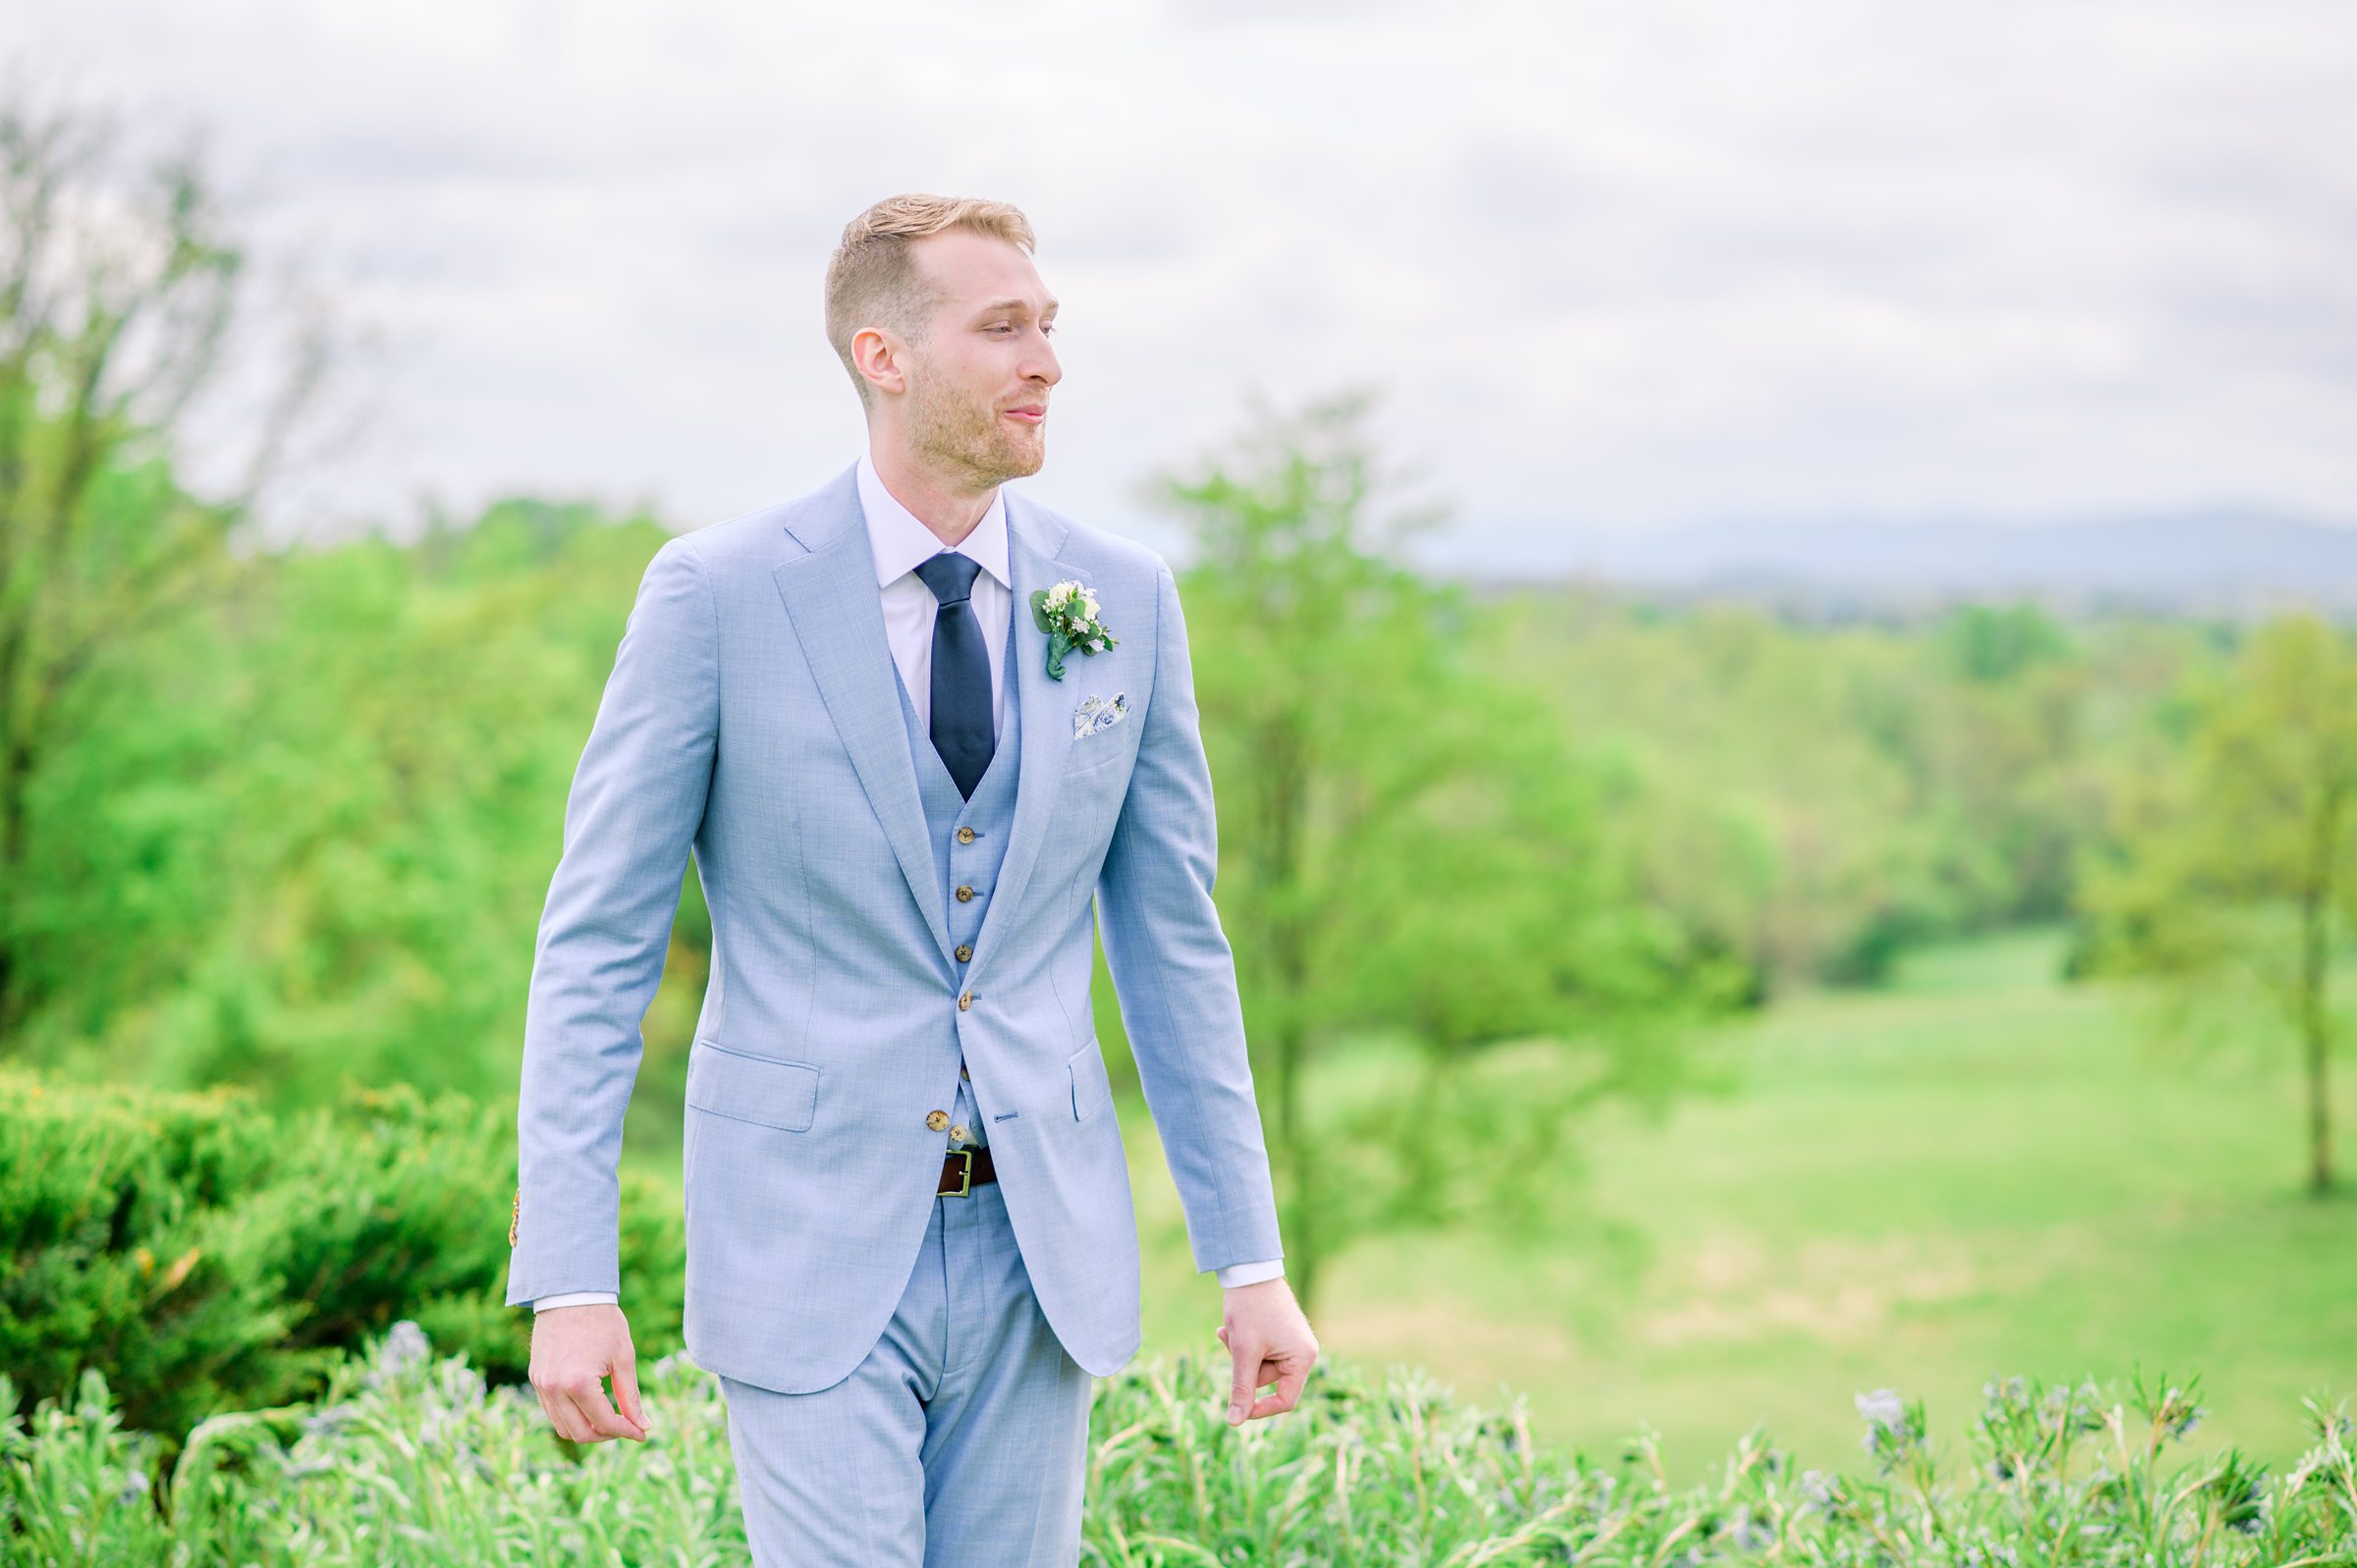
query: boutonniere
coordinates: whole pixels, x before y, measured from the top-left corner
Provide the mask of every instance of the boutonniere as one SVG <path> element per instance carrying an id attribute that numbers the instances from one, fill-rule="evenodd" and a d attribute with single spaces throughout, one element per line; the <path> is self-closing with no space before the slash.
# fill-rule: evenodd
<path id="1" fill-rule="evenodd" d="M 1064 678 L 1064 655 L 1073 648 L 1092 656 L 1119 643 L 1098 617 L 1098 603 L 1093 593 L 1079 582 L 1067 579 L 1046 589 L 1034 590 L 1030 596 L 1036 626 L 1049 637 L 1046 670 L 1052 679 Z"/>

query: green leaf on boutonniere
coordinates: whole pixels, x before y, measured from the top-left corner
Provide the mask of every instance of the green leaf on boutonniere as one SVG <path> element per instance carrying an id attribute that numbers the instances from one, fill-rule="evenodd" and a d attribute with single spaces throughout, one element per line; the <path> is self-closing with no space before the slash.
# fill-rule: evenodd
<path id="1" fill-rule="evenodd" d="M 1064 678 L 1064 656 L 1075 647 L 1089 656 L 1115 646 L 1118 640 L 1105 628 L 1097 614 L 1093 595 L 1082 583 L 1067 580 L 1046 589 L 1034 589 L 1029 598 L 1036 627 L 1049 638 L 1045 670 L 1052 679 Z"/>

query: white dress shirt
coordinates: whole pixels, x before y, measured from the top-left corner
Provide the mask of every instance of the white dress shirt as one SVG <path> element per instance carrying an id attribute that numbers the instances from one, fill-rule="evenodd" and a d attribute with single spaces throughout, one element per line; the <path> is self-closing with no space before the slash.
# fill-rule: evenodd
<path id="1" fill-rule="evenodd" d="M 958 545 L 950 547 L 886 490 L 869 455 L 863 453 L 857 466 L 858 488 L 866 516 L 888 643 L 914 708 L 919 734 L 930 733 L 930 676 L 934 623 L 940 607 L 937 597 L 914 568 L 938 553 L 960 553 L 980 565 L 970 589 L 969 612 L 979 623 L 990 669 L 994 743 L 1000 735 L 1004 704 L 1004 651 L 1009 632 L 1012 589 L 1003 489 L 996 491 L 984 515 Z"/>
<path id="2" fill-rule="evenodd" d="M 992 686 L 994 741 L 1003 731 L 1005 645 L 1010 625 L 1012 588 L 1003 487 L 997 491 L 981 520 L 955 546 L 950 546 L 887 491 L 868 454 L 863 451 L 857 465 L 857 484 L 867 524 L 890 651 L 916 712 L 919 731 L 930 733 L 930 669 L 934 622 L 940 601 L 914 568 L 935 554 L 954 550 L 980 564 L 970 591 L 969 611 L 978 621 L 987 652 Z M 1282 1259 L 1232 1264 L 1215 1271 L 1222 1287 L 1235 1287 L 1282 1275 Z M 617 1302 L 615 1292 L 580 1291 L 536 1298 L 535 1311 L 569 1305 Z"/>

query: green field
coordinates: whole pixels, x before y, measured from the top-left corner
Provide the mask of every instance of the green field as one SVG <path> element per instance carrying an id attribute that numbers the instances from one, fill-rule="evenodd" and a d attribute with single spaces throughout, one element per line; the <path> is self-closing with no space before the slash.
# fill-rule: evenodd
<path id="1" fill-rule="evenodd" d="M 1644 1424 L 1660 1431 L 1672 1482 L 1697 1481 L 1756 1420 L 1805 1465 L 1852 1468 L 1863 1460 L 1853 1394 L 1885 1386 L 1928 1398 L 1934 1439 L 1961 1440 L 1990 1374 L 2060 1379 L 2200 1375 L 2208 1413 L 2188 1448 L 2233 1445 L 2279 1467 L 2304 1447 L 2301 1394 L 2357 1395 L 2357 1063 L 2336 1063 L 2343 1194 L 2326 1203 L 2309 1198 L 2291 1041 L 2273 1020 L 2254 1018 L 2248 1051 L 2187 1062 L 2145 1045 L 2153 1030 L 2127 987 L 2067 987 L 2055 979 L 2060 936 L 2035 932 L 1923 953 L 1885 993 L 1832 994 L 1784 1002 L 1724 1041 L 1742 1080 L 1731 1096 L 1683 1102 L 1660 1127 L 1610 1121 L 1583 1139 L 1593 1180 L 1567 1196 L 1578 1219 L 1523 1246 L 1464 1236 L 1414 1237 L 1363 1248 L 1329 1264 L 1310 1316 L 1329 1352 L 1423 1365 L 1464 1398 L 1495 1403 L 1504 1384 L 1527 1392 L 1540 1438 L 1606 1458 Z M 1146 1248 L 1146 1350 L 1217 1352 L 1217 1286 L 1192 1271 L 1175 1195 L 1142 1105 L 1124 1107 Z M 1310 1090 L 1316 1095 L 1381 1065 L 1352 1061 Z"/>

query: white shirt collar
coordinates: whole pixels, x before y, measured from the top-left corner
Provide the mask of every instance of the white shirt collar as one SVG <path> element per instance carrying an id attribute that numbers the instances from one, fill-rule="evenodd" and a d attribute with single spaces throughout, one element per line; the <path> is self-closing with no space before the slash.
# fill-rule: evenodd
<path id="1" fill-rule="evenodd" d="M 857 479 L 879 588 L 888 585 L 947 547 L 974 559 L 998 583 L 1011 588 L 1004 487 L 996 491 L 984 516 L 956 547 L 943 546 L 943 540 L 886 490 L 868 452 L 863 451 L 858 460 Z"/>

